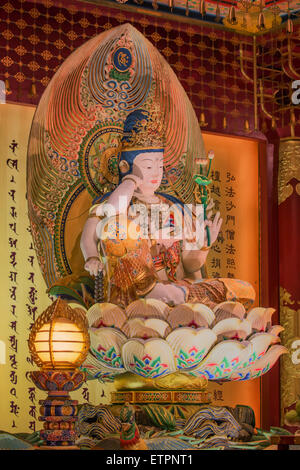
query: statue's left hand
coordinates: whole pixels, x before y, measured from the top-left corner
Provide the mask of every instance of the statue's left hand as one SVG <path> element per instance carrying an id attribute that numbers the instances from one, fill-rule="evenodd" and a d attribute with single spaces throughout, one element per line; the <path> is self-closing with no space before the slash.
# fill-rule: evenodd
<path id="1" fill-rule="evenodd" d="M 97 276 L 100 271 L 102 271 L 104 266 L 103 265 L 97 257 L 95 256 L 96 257 L 92 257 L 85 262 L 84 269 L 90 273 L 90 275 L 95 276 Z"/>
<path id="2" fill-rule="evenodd" d="M 210 231 L 210 244 L 212 245 L 216 240 L 220 231 L 220 230 L 223 220 L 220 216 L 220 212 L 217 212 L 213 220 L 207 219 L 205 221 L 205 226 L 208 226 Z M 205 244 L 207 244 L 207 240 L 206 231 L 205 229 Z"/>

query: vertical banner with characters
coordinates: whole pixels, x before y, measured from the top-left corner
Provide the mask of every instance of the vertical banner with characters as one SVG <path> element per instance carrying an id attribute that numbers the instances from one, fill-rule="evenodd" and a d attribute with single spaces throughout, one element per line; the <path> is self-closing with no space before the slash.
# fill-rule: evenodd
<path id="1" fill-rule="evenodd" d="M 258 142 L 250 139 L 203 133 L 206 151 L 213 149 L 215 156 L 212 163 L 210 194 L 215 204 L 215 212 L 220 211 L 223 222 L 218 238 L 210 250 L 206 265 L 208 277 L 219 278 L 233 278 L 248 281 L 252 284 L 256 292 L 256 299 L 255 306 L 259 305 L 259 187 L 258 154 Z M 257 423 L 260 424 L 260 379 L 255 379 L 250 381 L 219 384 L 211 382 L 209 388 L 212 394 L 214 404 L 233 406 L 237 404 L 249 405 L 254 409 Z"/>
<path id="2" fill-rule="evenodd" d="M 26 160 L 28 139 L 35 108 L 27 106 L 0 104 L 0 115 L 1 168 L 0 172 L 1 212 L 1 295 L 0 338 L 0 429 L 12 433 L 25 432 L 30 433 L 41 429 L 43 424 L 39 422 L 39 400 L 46 398 L 45 393 L 38 390 L 30 379 L 28 372 L 36 368 L 30 357 L 27 343 L 31 327 L 35 320 L 52 302 L 46 292 L 47 288 L 38 265 L 30 231 L 26 194 Z M 104 385 L 96 381 L 86 383 L 76 392 L 72 393 L 72 399 L 77 399 L 80 403 L 89 402 L 96 404 L 109 402 L 111 385 Z"/>

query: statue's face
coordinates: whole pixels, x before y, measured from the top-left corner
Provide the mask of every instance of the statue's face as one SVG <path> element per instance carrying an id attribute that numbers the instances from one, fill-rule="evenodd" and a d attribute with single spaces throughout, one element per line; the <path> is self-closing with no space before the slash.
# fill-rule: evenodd
<path id="1" fill-rule="evenodd" d="M 141 153 L 134 158 L 133 167 L 133 173 L 140 177 L 143 181 L 139 188 L 143 192 L 153 192 L 157 190 L 160 186 L 163 175 L 163 152 L 151 152 L 147 153 Z"/>

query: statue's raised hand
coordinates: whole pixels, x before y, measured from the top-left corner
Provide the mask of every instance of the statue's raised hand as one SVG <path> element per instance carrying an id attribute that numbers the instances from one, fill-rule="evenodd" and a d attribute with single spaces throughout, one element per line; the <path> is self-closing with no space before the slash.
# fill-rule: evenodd
<path id="1" fill-rule="evenodd" d="M 122 180 L 122 182 L 127 181 L 133 181 L 131 182 L 135 183 L 135 190 L 138 190 L 140 186 L 142 183 L 142 178 L 133 173 L 129 173 L 131 174 L 125 176 Z"/>
<path id="2" fill-rule="evenodd" d="M 216 240 L 220 231 L 220 230 L 223 220 L 220 216 L 220 212 L 217 212 L 213 220 L 206 219 L 205 222 L 205 226 L 208 226 L 210 231 L 210 244 L 212 245 Z M 207 240 L 206 229 L 205 232 L 205 243 L 207 246 Z"/>
<path id="3" fill-rule="evenodd" d="M 207 219 L 211 219 L 212 214 L 212 210 L 215 204 L 213 200 L 213 199 L 210 198 L 206 208 L 207 215 Z"/>
<path id="4" fill-rule="evenodd" d="M 93 276 L 97 276 L 99 272 L 103 270 L 103 265 L 99 259 L 98 257 L 94 256 L 89 258 L 88 258 L 85 263 L 84 268 L 87 271 Z"/>

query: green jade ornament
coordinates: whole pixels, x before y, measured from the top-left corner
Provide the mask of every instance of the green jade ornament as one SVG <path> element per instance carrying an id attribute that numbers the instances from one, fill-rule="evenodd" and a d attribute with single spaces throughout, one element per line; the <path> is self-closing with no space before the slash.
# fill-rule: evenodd
<path id="1" fill-rule="evenodd" d="M 204 220 L 206 220 L 207 216 L 207 207 L 208 193 L 207 188 L 212 182 L 213 181 L 209 179 L 210 170 L 211 170 L 212 159 L 214 158 L 214 153 L 211 149 L 208 153 L 209 164 L 206 176 L 203 172 L 202 166 L 200 166 L 200 174 L 196 174 L 193 178 L 196 183 L 198 184 L 199 188 L 201 204 L 203 204 L 204 210 Z M 206 226 L 207 242 L 207 246 L 210 246 L 211 244 L 210 230 L 208 226 Z"/>

